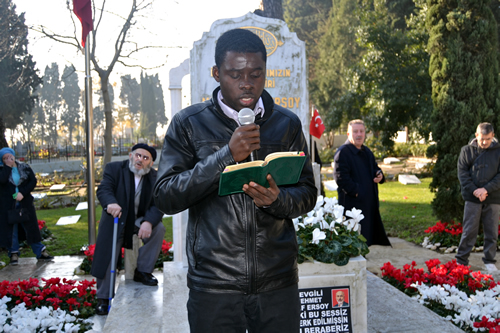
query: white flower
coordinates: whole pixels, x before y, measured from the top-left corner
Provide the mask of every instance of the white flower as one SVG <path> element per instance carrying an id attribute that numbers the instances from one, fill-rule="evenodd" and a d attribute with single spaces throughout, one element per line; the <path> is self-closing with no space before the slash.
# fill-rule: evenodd
<path id="1" fill-rule="evenodd" d="M 315 216 L 319 219 L 317 220 L 322 219 L 323 219 L 325 215 L 324 212 L 323 208 L 321 208 L 317 210 L 315 215 L 317 215 Z"/>
<path id="2" fill-rule="evenodd" d="M 432 286 L 411 284 L 416 288 L 420 294 L 413 297 L 421 303 L 426 304 L 430 300 L 436 301 L 444 305 L 446 309 L 456 312 L 453 316 L 447 316 L 446 319 L 452 321 L 463 328 L 478 332 L 478 329 L 473 327 L 474 322 L 480 321 L 484 315 L 490 320 L 500 318 L 500 306 L 497 298 L 500 291 L 500 287 L 496 287 L 485 291 L 478 291 L 474 294 L 468 297 L 466 293 L 453 286 L 446 285 L 438 286 Z"/>
<path id="3" fill-rule="evenodd" d="M 335 226 L 336 222 L 334 221 L 332 221 L 329 227 L 330 230 L 333 231 L 338 237 L 338 233 L 336 229 L 335 230 Z"/>
<path id="4" fill-rule="evenodd" d="M 352 210 L 346 212 L 346 216 L 350 217 L 358 223 L 363 219 L 364 219 L 364 214 L 363 216 L 362 211 L 353 207 Z"/>
<path id="5" fill-rule="evenodd" d="M 339 223 L 342 223 L 344 219 L 343 212 L 344 214 L 344 207 L 340 205 L 335 205 L 333 208 L 333 213 L 335 217 L 335 221 Z"/>
<path id="6" fill-rule="evenodd" d="M 326 233 L 322 231 L 321 232 L 319 228 L 315 228 L 313 231 L 313 236 L 312 243 L 315 244 L 319 244 L 319 241 L 325 239 L 326 237 Z"/>
<path id="7" fill-rule="evenodd" d="M 334 207 L 338 205 L 338 201 L 336 197 L 332 197 L 332 198 L 325 197 L 324 200 L 325 203 L 323 207 L 326 212 L 329 213 L 334 213 Z M 335 216 L 337 216 L 336 213 Z"/>
<path id="8" fill-rule="evenodd" d="M 7 332 L 45 332 L 49 331 L 62 332 L 79 332 L 82 323 L 90 324 L 90 321 L 76 318 L 79 312 L 76 310 L 69 313 L 61 309 L 53 310 L 53 308 L 44 306 L 40 308 L 36 308 L 32 310 L 26 308 L 25 303 L 21 303 L 15 306 L 9 313 L 5 304 L 11 300 L 7 297 L 3 297 L 0 301 L 0 331 Z M 11 324 L 5 324 L 9 319 Z"/>
<path id="9" fill-rule="evenodd" d="M 357 231 L 359 227 L 359 223 L 355 220 L 354 219 L 350 219 L 344 222 L 344 225 L 345 223 L 347 229 L 351 231 Z"/>
<path id="10" fill-rule="evenodd" d="M 346 216 L 348 216 L 352 218 L 343 222 L 346 226 L 348 230 L 357 231 L 359 228 L 359 223 L 364 217 L 363 213 L 362 215 L 360 210 L 354 208 L 350 211 L 346 211 Z"/>
<path id="11" fill-rule="evenodd" d="M 313 225 L 313 224 L 317 223 L 319 217 L 315 216 L 315 212 L 314 210 L 308 213 L 307 212 L 307 216 L 304 220 L 304 224 L 305 226 L 309 225 Z"/>
<path id="12" fill-rule="evenodd" d="M 317 200 L 314 210 L 318 210 L 319 209 L 323 206 L 324 202 L 324 197 L 321 195 L 317 197 Z"/>
<path id="13" fill-rule="evenodd" d="M 323 218 L 320 222 L 319 220 L 320 228 L 323 230 L 329 230 L 330 228 L 330 224 Z"/>

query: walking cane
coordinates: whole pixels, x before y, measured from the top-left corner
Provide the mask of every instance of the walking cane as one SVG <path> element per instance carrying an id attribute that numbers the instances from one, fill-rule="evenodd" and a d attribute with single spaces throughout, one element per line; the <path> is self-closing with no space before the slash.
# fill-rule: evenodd
<path id="1" fill-rule="evenodd" d="M 109 299 L 108 312 L 109 312 L 111 308 L 111 303 L 114 296 L 115 283 L 116 273 L 116 248 L 117 240 L 118 222 L 119 218 L 115 217 L 114 219 L 113 236 L 112 250 L 111 269 L 110 274 L 111 272 L 110 285 Z"/>

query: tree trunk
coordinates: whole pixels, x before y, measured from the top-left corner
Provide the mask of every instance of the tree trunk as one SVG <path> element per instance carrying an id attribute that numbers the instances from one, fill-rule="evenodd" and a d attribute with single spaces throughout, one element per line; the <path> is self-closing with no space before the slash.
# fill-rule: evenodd
<path id="1" fill-rule="evenodd" d="M 5 129 L 6 129 L 4 124 L 3 119 L 4 118 L 0 117 L 0 149 L 8 146 L 5 136 Z"/>
<path id="2" fill-rule="evenodd" d="M 111 161 L 112 153 L 112 137 L 113 119 L 112 110 L 109 93 L 108 87 L 109 73 L 108 71 L 99 71 L 100 83 L 101 87 L 100 87 L 104 103 L 105 121 L 105 126 L 104 141 L 105 147 L 103 163 L 103 167 Z"/>
<path id="3" fill-rule="evenodd" d="M 259 13 L 258 11 L 254 12 L 257 14 L 265 17 L 274 18 L 282 20 L 284 20 L 283 13 L 283 11 L 282 0 L 262 0 L 261 4 L 262 12 Z"/>

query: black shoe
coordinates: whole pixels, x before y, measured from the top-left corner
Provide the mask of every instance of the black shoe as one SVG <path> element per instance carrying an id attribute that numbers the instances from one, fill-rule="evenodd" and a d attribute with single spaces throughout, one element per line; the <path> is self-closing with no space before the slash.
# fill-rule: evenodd
<path id="1" fill-rule="evenodd" d="M 45 250 L 43 250 L 40 257 L 39 256 L 38 260 L 53 260 L 54 258 L 54 257 L 49 255 L 49 253 Z"/>
<path id="2" fill-rule="evenodd" d="M 12 253 L 10 259 L 10 264 L 13 265 L 18 265 L 18 261 L 19 257 L 18 253 Z"/>
<path id="3" fill-rule="evenodd" d="M 158 285 L 158 280 L 154 277 L 152 273 L 149 273 L 141 272 L 136 269 L 135 269 L 133 281 L 140 282 L 144 284 L 145 285 L 151 286 L 155 286 Z"/>
<path id="4" fill-rule="evenodd" d="M 107 315 L 109 312 L 109 300 L 107 299 L 98 299 L 98 303 L 96 307 L 95 311 L 97 315 Z"/>

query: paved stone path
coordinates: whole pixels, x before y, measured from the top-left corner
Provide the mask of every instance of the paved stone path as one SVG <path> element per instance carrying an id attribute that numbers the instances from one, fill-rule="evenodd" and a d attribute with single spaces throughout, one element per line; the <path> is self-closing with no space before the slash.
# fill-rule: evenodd
<path id="1" fill-rule="evenodd" d="M 370 246 L 370 252 L 367 256 L 367 270 L 374 274 L 368 274 L 367 284 L 368 308 L 368 332 L 431 332 L 462 332 L 445 320 L 419 304 L 377 277 L 381 277 L 380 267 L 386 262 L 390 261 L 396 268 L 401 268 L 406 264 L 416 261 L 418 267 L 425 267 L 425 261 L 435 258 L 439 259 L 444 263 L 455 258 L 453 254 L 441 254 L 397 238 L 390 238 L 393 247 Z M 59 277 L 78 280 L 94 278 L 88 275 L 74 275 L 75 270 L 83 260 L 84 256 L 58 256 L 53 261 L 45 262 L 39 262 L 34 258 L 20 258 L 19 265 L 15 266 L 7 266 L 0 271 L 0 280 L 24 280 L 30 277 L 41 278 Z M 485 272 L 481 259 L 483 253 L 471 253 L 470 263 L 473 269 Z M 94 316 L 94 332 L 102 332 L 107 316 Z M 136 283 L 123 283 L 123 274 L 121 273 L 117 282 L 134 287 Z M 500 280 L 500 271 L 492 274 L 496 280 Z M 163 273 L 155 271 L 155 275 Z M 164 332 L 169 332 L 164 327 Z"/>

